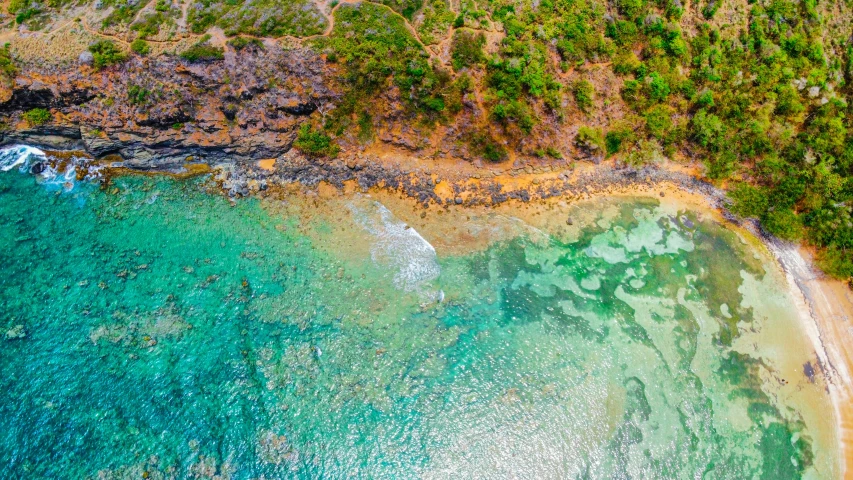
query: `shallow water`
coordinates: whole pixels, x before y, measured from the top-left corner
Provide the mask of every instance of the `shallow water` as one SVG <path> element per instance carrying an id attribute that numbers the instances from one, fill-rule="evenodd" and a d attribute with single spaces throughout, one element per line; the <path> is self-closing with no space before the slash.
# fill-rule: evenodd
<path id="1" fill-rule="evenodd" d="M 306 215 L 313 207 L 302 199 L 229 201 L 202 188 L 204 180 L 123 177 L 104 190 L 85 182 L 54 187 L 16 167 L 0 174 L 0 352 L 0 471 L 2 478 L 143 478 L 316 478 L 416 478 L 835 478 L 837 457 L 830 406 L 812 350 L 801 331 L 783 280 L 765 254 L 714 222 L 690 211 L 675 211 L 649 199 L 599 201 L 578 206 L 586 218 L 570 237 L 536 229 L 515 218 L 442 216 L 436 222 L 462 222 L 473 232 L 493 232 L 485 246 L 449 251 L 433 248 L 441 239 L 421 235 L 386 206 L 363 194 L 339 198 L 333 215 Z"/>

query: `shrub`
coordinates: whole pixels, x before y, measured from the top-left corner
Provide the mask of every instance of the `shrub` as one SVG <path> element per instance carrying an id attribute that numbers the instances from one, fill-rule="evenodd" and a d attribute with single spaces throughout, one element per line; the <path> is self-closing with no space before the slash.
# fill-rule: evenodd
<path id="1" fill-rule="evenodd" d="M 15 18 L 15 22 L 20 25 L 24 23 L 31 18 L 41 13 L 41 10 L 34 8 L 29 8 L 18 12 Z"/>
<path id="2" fill-rule="evenodd" d="M 692 120 L 692 124 L 693 136 L 699 144 L 711 151 L 717 151 L 722 147 L 724 139 L 725 127 L 719 117 L 713 114 L 707 113 L 704 109 L 700 109 L 695 115 Z"/>
<path id="3" fill-rule="evenodd" d="M 661 145 L 654 139 L 649 140 L 640 140 L 636 149 L 632 150 L 625 158 L 625 162 L 630 165 L 637 167 L 653 163 L 657 163 L 663 160 L 664 158 Z"/>
<path id="4" fill-rule="evenodd" d="M 132 42 L 130 46 L 131 50 L 140 55 L 147 55 L 150 51 L 150 46 L 145 40 L 141 38 L 137 38 Z"/>
<path id="5" fill-rule="evenodd" d="M 210 35 L 206 35 L 201 38 L 201 40 L 190 47 L 186 50 L 180 53 L 180 57 L 188 61 L 193 62 L 214 61 L 224 58 L 224 48 L 214 46 L 208 43 L 210 39 Z"/>
<path id="6" fill-rule="evenodd" d="M 736 184 L 729 190 L 728 195 L 732 202 L 730 209 L 733 213 L 743 217 L 759 218 L 764 215 L 768 207 L 769 198 L 765 189 L 742 182 Z"/>
<path id="7" fill-rule="evenodd" d="M 142 19 L 136 22 L 131 26 L 131 30 L 138 32 L 138 37 L 144 39 L 154 36 L 160 33 L 161 27 L 168 19 L 165 13 L 159 11 L 155 13 L 147 15 Z M 132 18 L 127 20 L 132 22 Z"/>
<path id="8" fill-rule="evenodd" d="M 715 180 L 719 180 L 727 178 L 735 171 L 738 163 L 738 157 L 732 150 L 725 150 L 724 151 L 712 157 L 708 160 L 708 177 Z"/>
<path id="9" fill-rule="evenodd" d="M 576 145 L 584 149 L 591 151 L 599 151 L 604 152 L 606 144 L 602 131 L 598 129 L 586 126 L 581 126 L 578 131 L 575 140 Z"/>
<path id="10" fill-rule="evenodd" d="M 636 140 L 636 134 L 630 127 L 619 127 L 607 132 L 605 136 L 605 143 L 607 154 L 610 155 L 617 153 L 622 150 L 624 146 Z"/>
<path id="11" fill-rule="evenodd" d="M 101 40 L 89 46 L 89 50 L 93 55 L 93 65 L 96 70 L 99 70 L 108 66 L 120 63 L 125 61 L 127 57 L 125 53 L 118 48 L 111 40 Z"/>
<path id="12" fill-rule="evenodd" d="M 670 133 L 673 126 L 671 117 L 673 113 L 672 108 L 666 105 L 655 105 L 646 111 L 645 118 L 648 129 L 651 135 L 664 142 Z"/>
<path id="13" fill-rule="evenodd" d="M 696 104 L 701 108 L 705 109 L 714 107 L 715 103 L 714 102 L 713 92 L 707 89 L 706 89 L 698 93 L 696 97 Z"/>
<path id="14" fill-rule="evenodd" d="M 504 147 L 497 142 L 488 134 L 480 132 L 477 132 L 470 136 L 470 144 L 473 148 L 476 154 L 480 155 L 483 159 L 493 163 L 501 162 L 507 159 L 508 155 Z"/>
<path id="15" fill-rule="evenodd" d="M 238 36 L 228 40 L 227 44 L 236 50 L 239 51 L 249 47 L 255 48 L 263 50 L 264 46 L 263 42 L 259 39 L 251 37 Z"/>
<path id="16" fill-rule="evenodd" d="M 614 22 L 609 22 L 606 27 L 606 33 L 609 38 L 612 38 L 615 43 L 620 46 L 629 46 L 636 42 L 638 37 L 638 30 L 636 24 L 631 22 L 619 19 Z"/>
<path id="17" fill-rule="evenodd" d="M 837 278 L 850 279 L 853 275 L 853 257 L 848 250 L 835 245 L 831 245 L 826 249 L 818 254 L 818 264 L 823 271 Z"/>
<path id="18" fill-rule="evenodd" d="M 453 35 L 451 46 L 451 55 L 453 67 L 457 70 L 474 65 L 481 64 L 486 59 L 482 49 L 485 44 L 485 36 L 481 33 L 474 33 L 463 30 L 456 30 Z"/>
<path id="19" fill-rule="evenodd" d="M 769 210 L 762 219 L 762 225 L 772 234 L 780 238 L 791 241 L 800 239 L 803 234 L 803 226 L 800 217 L 791 209 L 780 208 Z"/>
<path id="20" fill-rule="evenodd" d="M 638 18 L 645 10 L 645 0 L 618 0 L 617 5 L 619 12 L 632 20 Z"/>
<path id="21" fill-rule="evenodd" d="M 313 129 L 312 125 L 305 123 L 300 127 L 296 140 L 293 145 L 307 155 L 315 157 L 325 157 L 334 158 L 339 152 L 339 148 L 328 135 Z"/>
<path id="22" fill-rule="evenodd" d="M 18 69 L 13 60 L 10 53 L 9 44 L 5 44 L 0 51 L 0 74 L 8 80 L 12 80 L 17 75 Z"/>
<path id="23" fill-rule="evenodd" d="M 151 93 L 150 90 L 137 85 L 130 85 L 128 88 L 128 99 L 131 104 L 138 105 L 146 104 Z"/>
<path id="24" fill-rule="evenodd" d="M 650 79 L 649 84 L 649 89 L 650 99 L 656 102 L 665 100 L 670 95 L 670 87 L 668 82 L 665 77 L 664 77 L 657 72 L 652 72 L 649 76 Z"/>
<path id="25" fill-rule="evenodd" d="M 586 80 L 579 80 L 573 85 L 572 92 L 578 106 L 582 111 L 587 112 L 592 106 L 594 93 L 594 89 L 591 83 Z"/>
<path id="26" fill-rule="evenodd" d="M 13 14 L 26 9 L 29 6 L 30 2 L 29 0 L 10 0 L 7 9 L 8 13 Z"/>
<path id="27" fill-rule="evenodd" d="M 709 0 L 708 4 L 702 9 L 702 13 L 705 18 L 709 19 L 713 18 L 719 8 L 721 0 Z"/>
<path id="28" fill-rule="evenodd" d="M 613 71 L 619 74 L 630 74 L 635 72 L 642 64 L 636 55 L 631 51 L 627 51 L 616 56 L 613 60 Z"/>
<path id="29" fill-rule="evenodd" d="M 536 121 L 531 114 L 528 107 L 522 101 L 513 100 L 511 101 L 502 101 L 493 106 L 491 113 L 491 118 L 505 125 L 509 125 L 510 123 L 514 123 L 526 134 L 530 133 Z"/>
<path id="30" fill-rule="evenodd" d="M 53 117 L 51 113 L 47 110 L 43 108 L 34 108 L 22 114 L 23 119 L 31 126 L 36 126 L 41 125 L 47 123 L 51 121 Z"/>

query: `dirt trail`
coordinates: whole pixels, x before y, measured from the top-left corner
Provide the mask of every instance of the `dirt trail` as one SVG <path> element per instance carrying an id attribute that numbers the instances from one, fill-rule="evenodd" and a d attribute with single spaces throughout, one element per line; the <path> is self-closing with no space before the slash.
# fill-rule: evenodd
<path id="1" fill-rule="evenodd" d="M 342 0 L 326 13 L 327 25 L 323 33 L 300 37 L 288 35 L 280 37 L 267 37 L 245 34 L 239 35 L 244 37 L 257 39 L 266 42 L 281 39 L 287 39 L 301 43 L 315 39 L 330 36 L 334 30 L 335 24 L 335 12 L 343 5 L 370 4 L 380 8 L 387 9 L 391 14 L 400 18 L 404 25 L 415 41 L 429 56 L 431 60 L 435 60 L 443 65 L 447 65 L 446 59 L 441 58 L 442 52 L 452 37 L 450 33 L 440 42 L 436 45 L 428 47 L 422 40 L 415 27 L 401 14 L 386 5 L 366 0 Z M 80 16 L 68 20 L 47 32 L 31 32 L 30 35 L 45 36 L 50 36 L 75 23 L 79 23 L 86 32 L 95 36 L 112 40 L 126 47 L 130 45 L 130 30 L 124 35 L 106 33 L 90 26 L 85 16 Z M 181 4 L 181 16 L 177 22 L 178 26 L 187 28 L 188 12 L 192 0 L 184 0 Z M 188 33 L 186 37 L 168 40 L 145 39 L 148 43 L 165 44 L 176 44 L 186 38 L 202 38 L 200 34 Z M 207 31 L 213 38 L 217 44 L 224 46 L 228 40 L 220 28 L 212 28 Z M 0 41 L 9 41 L 19 34 L 15 29 L 0 33 Z M 136 22 L 157 0 L 149 0 L 147 4 L 137 12 L 132 22 Z M 326 1 L 314 3 L 321 12 L 330 4 Z"/>

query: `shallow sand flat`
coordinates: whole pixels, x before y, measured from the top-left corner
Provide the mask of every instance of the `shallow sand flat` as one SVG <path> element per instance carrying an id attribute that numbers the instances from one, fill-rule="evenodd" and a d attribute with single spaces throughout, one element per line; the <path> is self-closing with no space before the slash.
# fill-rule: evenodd
<path id="1" fill-rule="evenodd" d="M 794 302 L 798 306 L 803 332 L 809 339 L 823 368 L 835 411 L 833 415 L 810 420 L 825 425 L 821 430 L 829 435 L 837 434 L 840 442 L 843 478 L 853 478 L 853 380 L 850 373 L 853 369 L 853 294 L 844 283 L 825 278 L 811 267 L 811 257 L 804 251 L 805 259 L 794 246 L 773 242 L 765 243 L 748 228 L 729 223 L 713 200 L 702 194 L 685 190 L 674 184 L 663 183 L 651 186 L 640 185 L 623 188 L 607 188 L 578 197 L 557 197 L 529 202 L 510 201 L 497 205 L 432 207 L 424 208 L 409 197 L 387 189 L 371 189 L 367 194 L 387 207 L 435 246 L 436 250 L 445 254 L 484 249 L 492 242 L 512 233 L 521 224 L 569 242 L 584 225 L 598 221 L 600 209 L 594 204 L 615 197 L 644 197 L 656 200 L 674 215 L 688 209 L 703 218 L 713 219 L 737 233 L 743 242 L 773 255 L 782 267 L 776 274 L 786 276 Z M 789 384 L 780 390 L 785 396 L 802 389 L 824 388 L 824 384 L 809 385 L 804 365 L 794 361 L 777 373 Z M 341 212 L 347 193 L 325 184 L 318 190 L 319 204 L 315 202 L 310 214 Z M 484 221 L 494 226 L 493 231 L 472 231 L 471 226 Z M 515 179 L 515 188 L 523 188 L 524 179 Z M 809 403 L 808 399 L 799 394 L 797 403 Z M 773 336 L 773 331 L 767 331 L 759 337 Z M 833 443 L 830 437 L 824 437 L 822 443 Z M 776 339 L 776 344 L 786 343 L 785 339 Z M 511 219 L 521 220 L 516 225 Z"/>

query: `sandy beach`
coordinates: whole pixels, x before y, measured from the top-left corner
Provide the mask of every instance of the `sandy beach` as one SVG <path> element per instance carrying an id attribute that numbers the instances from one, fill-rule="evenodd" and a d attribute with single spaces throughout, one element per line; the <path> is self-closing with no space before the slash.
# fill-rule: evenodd
<path id="1" fill-rule="evenodd" d="M 800 294 L 806 308 L 801 312 L 801 316 L 809 331 L 818 354 L 823 356 L 821 366 L 827 379 L 828 387 L 834 406 L 838 425 L 839 446 L 842 462 L 841 470 L 845 479 L 853 479 L 853 378 L 851 374 L 853 367 L 853 294 L 845 283 L 827 277 L 813 267 L 812 253 L 805 248 L 776 243 L 770 245 L 787 274 L 794 295 Z"/>

